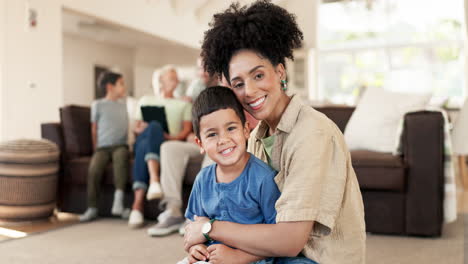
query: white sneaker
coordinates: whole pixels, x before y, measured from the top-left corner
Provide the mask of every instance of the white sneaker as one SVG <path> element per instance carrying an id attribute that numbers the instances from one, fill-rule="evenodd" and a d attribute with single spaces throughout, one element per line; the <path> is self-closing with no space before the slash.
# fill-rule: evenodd
<path id="1" fill-rule="evenodd" d="M 163 197 L 163 194 L 161 186 L 159 182 L 152 182 L 149 187 L 146 195 L 146 199 L 149 200 L 159 199 Z"/>
<path id="2" fill-rule="evenodd" d="M 124 192 L 121 190 L 116 190 L 114 194 L 114 198 L 112 207 L 111 211 L 112 215 L 117 216 L 122 216 L 122 215 L 124 211 L 123 198 L 124 200 Z"/>
<path id="3" fill-rule="evenodd" d="M 178 231 L 180 227 L 184 222 L 184 218 L 182 217 L 168 216 L 170 217 L 165 218 L 164 221 L 160 221 L 155 225 L 147 230 L 148 235 L 153 236 L 165 236 Z"/>
<path id="4" fill-rule="evenodd" d="M 125 208 L 122 213 L 121 216 L 121 218 L 127 220 L 125 219 L 129 219 L 130 215 L 132 210 L 129 208 Z"/>
<path id="5" fill-rule="evenodd" d="M 111 214 L 115 216 L 122 216 L 122 215 L 124 211 L 124 207 L 122 203 L 119 203 L 114 201 L 111 211 Z"/>
<path id="6" fill-rule="evenodd" d="M 130 228 L 137 228 L 141 227 L 144 223 L 144 217 L 142 213 L 140 211 L 136 210 L 132 210 L 130 214 L 128 224 Z"/>
<path id="7" fill-rule="evenodd" d="M 89 208 L 87 208 L 87 209 L 83 214 L 79 216 L 79 221 L 82 222 L 86 222 L 91 221 L 97 218 L 98 214 L 98 212 L 97 208 L 91 207 Z"/>

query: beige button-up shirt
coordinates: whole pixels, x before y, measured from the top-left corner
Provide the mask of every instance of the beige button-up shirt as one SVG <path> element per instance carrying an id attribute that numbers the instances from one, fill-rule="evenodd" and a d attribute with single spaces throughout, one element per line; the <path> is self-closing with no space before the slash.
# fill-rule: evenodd
<path id="1" fill-rule="evenodd" d="M 305 221 L 315 221 L 314 227 L 303 250 L 304 255 L 320 264 L 344 264 L 349 263 L 358 264 L 365 263 L 365 229 L 363 201 L 355 173 L 352 166 L 350 154 L 345 144 L 343 135 L 336 125 L 323 114 L 304 104 L 298 96 L 293 96 L 289 104 L 283 114 L 275 132 L 276 138 L 273 146 L 271 160 L 273 167 L 280 173 L 274 178 L 282 194 L 276 203 L 277 217 L 276 222 Z M 252 133 L 247 150 L 267 163 L 267 159 L 261 139 L 266 136 L 269 128 L 263 120 Z"/>

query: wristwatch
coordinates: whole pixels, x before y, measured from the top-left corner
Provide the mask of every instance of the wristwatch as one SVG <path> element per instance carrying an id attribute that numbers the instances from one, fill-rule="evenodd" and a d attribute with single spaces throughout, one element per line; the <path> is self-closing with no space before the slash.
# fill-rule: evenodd
<path id="1" fill-rule="evenodd" d="M 211 219 L 210 221 L 203 224 L 202 228 L 202 232 L 204 236 L 207 240 L 208 241 L 212 241 L 212 239 L 208 236 L 210 235 L 208 235 L 212 228 L 212 225 L 215 220 L 216 222 L 216 219 Z"/>

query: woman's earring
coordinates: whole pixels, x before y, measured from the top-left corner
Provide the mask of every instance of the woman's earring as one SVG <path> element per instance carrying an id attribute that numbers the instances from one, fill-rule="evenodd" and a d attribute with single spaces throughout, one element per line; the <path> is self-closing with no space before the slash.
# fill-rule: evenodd
<path id="1" fill-rule="evenodd" d="M 287 85 L 287 81 L 285 80 L 281 80 L 282 90 L 285 91 L 288 89 Z"/>

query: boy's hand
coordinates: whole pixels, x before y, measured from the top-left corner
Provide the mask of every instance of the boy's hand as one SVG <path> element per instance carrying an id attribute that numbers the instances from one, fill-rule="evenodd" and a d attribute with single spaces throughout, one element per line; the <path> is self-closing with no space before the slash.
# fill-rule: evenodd
<path id="1" fill-rule="evenodd" d="M 190 264 L 195 263 L 198 261 L 207 261 L 209 258 L 209 254 L 207 248 L 207 246 L 203 244 L 199 244 L 192 246 L 189 251 L 189 254 L 188 259 Z"/>
<path id="2" fill-rule="evenodd" d="M 221 244 L 216 244 L 208 247 L 207 249 L 210 255 L 209 262 L 215 264 L 222 264 L 226 263 L 233 264 L 247 264 L 251 262 L 249 261 L 245 262 L 240 251 L 236 249 L 233 249 L 225 245 Z"/>
<path id="3" fill-rule="evenodd" d="M 205 243 L 206 239 L 203 235 L 202 231 L 202 227 L 204 223 L 209 222 L 209 218 L 205 217 L 201 217 L 195 216 L 194 220 L 196 220 L 194 222 L 190 222 L 185 228 L 184 244 L 184 248 L 186 252 L 189 252 L 189 250 L 193 245 Z"/>

